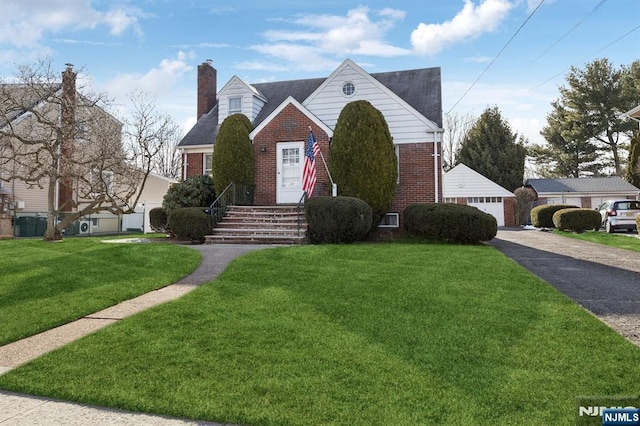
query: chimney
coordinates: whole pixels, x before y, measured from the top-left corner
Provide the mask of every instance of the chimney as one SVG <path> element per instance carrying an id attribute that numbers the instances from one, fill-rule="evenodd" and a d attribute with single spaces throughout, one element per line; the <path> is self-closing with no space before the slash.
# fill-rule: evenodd
<path id="1" fill-rule="evenodd" d="M 209 59 L 198 66 L 197 95 L 197 119 L 199 119 L 202 115 L 208 113 L 213 108 L 216 103 L 217 87 L 217 70 L 211 66 L 212 61 Z"/>
<path id="2" fill-rule="evenodd" d="M 62 136 L 61 147 L 60 170 L 60 184 L 58 196 L 58 205 L 60 210 L 65 211 L 71 211 L 73 206 L 73 179 L 65 175 L 69 167 L 67 159 L 71 157 L 73 149 L 75 133 L 75 121 L 76 99 L 77 95 L 76 88 L 76 77 L 77 73 L 73 71 L 73 64 L 66 63 L 66 69 L 62 74 L 61 124 L 61 132 Z"/>

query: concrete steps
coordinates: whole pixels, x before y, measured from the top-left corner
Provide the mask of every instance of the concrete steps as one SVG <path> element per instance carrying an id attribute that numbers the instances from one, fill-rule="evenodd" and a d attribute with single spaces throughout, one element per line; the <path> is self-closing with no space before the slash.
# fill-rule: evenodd
<path id="1" fill-rule="evenodd" d="M 300 211 L 300 219 L 296 206 L 231 206 L 223 218 L 214 229 L 211 235 L 205 236 L 205 242 L 209 244 L 301 244 L 307 242 L 306 232 L 307 226 L 304 211 Z"/>

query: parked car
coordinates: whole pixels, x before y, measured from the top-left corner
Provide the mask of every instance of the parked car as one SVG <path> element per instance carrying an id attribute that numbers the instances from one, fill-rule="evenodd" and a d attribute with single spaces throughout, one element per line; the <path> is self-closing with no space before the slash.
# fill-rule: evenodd
<path id="1" fill-rule="evenodd" d="M 602 203 L 598 209 L 602 218 L 602 225 L 605 229 L 607 233 L 612 233 L 619 229 L 624 229 L 630 232 L 636 230 L 636 218 L 640 213 L 640 201 L 630 200 L 609 200 Z"/>

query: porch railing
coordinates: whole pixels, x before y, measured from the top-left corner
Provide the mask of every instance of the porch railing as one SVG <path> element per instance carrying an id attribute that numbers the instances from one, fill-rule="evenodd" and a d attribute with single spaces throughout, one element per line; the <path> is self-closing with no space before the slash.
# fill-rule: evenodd
<path id="1" fill-rule="evenodd" d="M 207 210 L 211 217 L 212 228 L 216 227 L 217 225 L 227 212 L 229 207 L 233 205 L 251 205 L 253 200 L 253 185 L 237 184 L 233 182 L 228 185 L 209 207 Z"/>
<path id="2" fill-rule="evenodd" d="M 304 213 L 304 205 L 306 201 L 307 197 L 307 192 L 303 190 L 303 193 L 300 199 L 297 204 L 296 208 L 297 216 L 297 235 L 300 236 L 300 231 L 302 227 L 302 216 Z"/>

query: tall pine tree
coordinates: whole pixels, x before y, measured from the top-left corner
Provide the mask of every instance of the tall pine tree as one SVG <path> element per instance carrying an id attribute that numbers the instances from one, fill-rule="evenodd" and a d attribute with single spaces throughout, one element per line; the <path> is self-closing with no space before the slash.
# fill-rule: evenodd
<path id="1" fill-rule="evenodd" d="M 458 164 L 462 163 L 511 192 L 523 184 L 526 151 L 524 138 L 513 133 L 508 123 L 502 117 L 497 107 L 488 107 L 469 130 L 463 140 L 460 149 L 456 162 Z"/>

